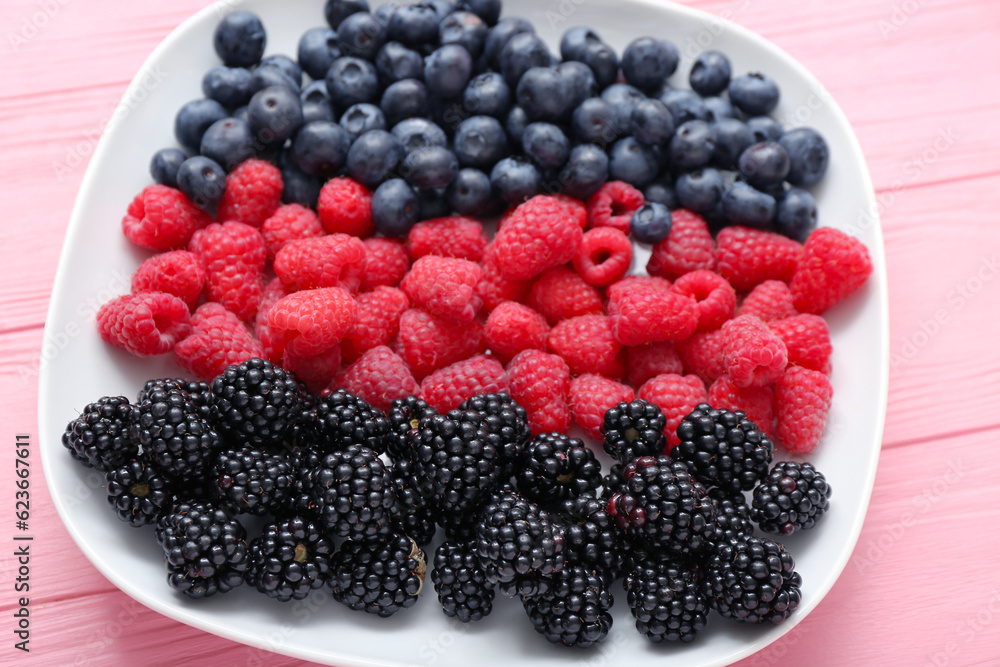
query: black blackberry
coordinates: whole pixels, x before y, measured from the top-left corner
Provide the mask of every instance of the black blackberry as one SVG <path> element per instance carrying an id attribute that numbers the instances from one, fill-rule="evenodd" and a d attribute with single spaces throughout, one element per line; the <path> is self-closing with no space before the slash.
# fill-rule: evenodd
<path id="1" fill-rule="evenodd" d="M 625 487 L 623 491 L 613 496 L 608 503 L 608 511 L 636 544 L 667 555 L 682 556 L 696 555 L 710 548 L 717 535 L 716 510 L 704 489 L 689 473 L 684 463 L 673 460 L 667 456 L 639 458 L 624 468 Z"/>
<path id="2" fill-rule="evenodd" d="M 168 573 L 168 585 L 192 598 L 202 598 L 229 591 L 243 583 L 243 574 L 248 564 L 246 534 L 244 527 L 224 511 L 205 503 L 179 503 L 161 517 L 156 526 L 156 538 L 164 552 Z"/>
<path id="3" fill-rule="evenodd" d="M 380 539 L 387 534 L 392 511 L 396 501 L 396 491 L 391 471 L 372 450 L 360 445 L 352 445 L 341 451 L 326 454 L 319 465 L 310 472 L 303 486 L 308 498 L 308 510 L 318 521 L 322 528 L 333 532 L 338 536 L 354 540 L 367 540 Z"/>
<path id="4" fill-rule="evenodd" d="M 751 517 L 764 532 L 789 535 L 798 530 L 810 529 L 828 509 L 832 490 L 825 477 L 810 464 L 784 461 L 776 463 L 769 474 L 753 492 Z"/>
<path id="5" fill-rule="evenodd" d="M 603 477 L 602 484 L 602 488 L 600 498 L 605 501 L 611 498 L 615 494 L 623 490 L 625 483 L 623 472 L 624 465 L 621 463 L 615 463 L 609 470 L 608 474 Z"/>
<path id="6" fill-rule="evenodd" d="M 579 496 L 585 493 L 596 491 L 602 483 L 601 468 L 592 451 L 580 440 L 558 433 L 543 433 L 530 440 L 524 450 L 516 477 L 517 487 L 522 495 L 543 505 Z"/>
<path id="7" fill-rule="evenodd" d="M 231 365 L 211 382 L 213 397 L 212 416 L 216 427 L 232 446 L 246 445 L 278 445 L 301 413 L 302 407 L 302 391 L 293 375 L 263 359 L 253 358 L 242 363 Z"/>
<path id="8" fill-rule="evenodd" d="M 396 489 L 396 500 L 392 513 L 393 518 L 403 533 L 412 538 L 421 546 L 427 545 L 433 538 L 436 531 L 435 516 L 430 505 L 421 490 L 420 485 L 413 471 L 413 464 L 407 460 L 400 460 L 393 465 L 392 472 Z"/>
<path id="9" fill-rule="evenodd" d="M 415 396 L 410 396 L 393 400 L 387 415 L 393 434 L 387 445 L 387 452 L 394 461 L 411 460 L 413 449 L 407 434 L 418 429 L 420 420 L 424 417 L 439 414 L 437 410 L 431 406 L 425 401 Z"/>
<path id="10" fill-rule="evenodd" d="M 532 437 L 526 410 L 505 392 L 480 394 L 469 398 L 459 406 L 459 410 L 473 410 L 483 416 L 487 429 L 500 438 L 502 449 L 502 458 L 510 474 L 514 474 L 511 467 L 519 464 L 522 459 L 522 453 L 528 440 Z"/>
<path id="11" fill-rule="evenodd" d="M 709 608 L 708 601 L 698 579 L 697 571 L 694 567 L 675 563 L 670 561 L 645 558 L 626 574 L 624 582 L 627 603 L 636 622 L 636 629 L 653 642 L 672 641 L 691 642 L 706 625 Z"/>
<path id="12" fill-rule="evenodd" d="M 554 516 L 561 526 L 565 541 L 565 551 L 567 560 L 594 568 L 615 580 L 622 572 L 626 547 L 624 536 L 617 524 L 611 519 L 606 510 L 607 503 L 588 494 L 563 501 L 556 505 L 553 511 Z"/>
<path id="13" fill-rule="evenodd" d="M 387 451 L 390 446 L 395 446 L 392 426 L 384 413 L 345 390 L 340 389 L 317 399 L 314 408 L 303 413 L 303 422 L 299 439 L 305 438 L 305 443 L 326 452 L 341 451 L 352 445 L 364 446 L 379 455 Z"/>
<path id="14" fill-rule="evenodd" d="M 464 514 L 454 513 L 439 514 L 436 521 L 443 529 L 447 540 L 454 541 L 461 543 L 468 543 L 475 539 L 476 531 L 476 525 L 478 521 L 478 515 L 475 511 Z"/>
<path id="15" fill-rule="evenodd" d="M 310 514 L 309 506 L 308 487 L 307 483 L 311 472 L 321 464 L 324 457 L 318 450 L 310 446 L 294 445 L 284 450 L 285 458 L 289 465 L 292 482 L 289 492 L 288 510 L 293 514 Z"/>
<path id="16" fill-rule="evenodd" d="M 329 581 L 331 574 L 331 559 L 334 549 L 333 541 L 327 538 L 315 523 L 301 517 L 291 517 L 284 520 L 266 525 L 261 534 L 249 544 L 248 565 L 244 578 L 248 584 L 265 594 L 280 601 L 301 600 L 311 591 L 322 587 Z"/>
<path id="17" fill-rule="evenodd" d="M 212 497 L 214 504 L 235 514 L 280 514 L 291 507 L 295 480 L 292 469 L 284 454 L 270 451 L 265 449 L 247 446 L 242 448 L 224 450 L 219 453 L 211 471 L 210 478 L 213 482 Z"/>
<path id="18" fill-rule="evenodd" d="M 622 464 L 627 464 L 637 458 L 644 456 L 657 456 L 663 453 L 667 446 L 665 434 L 666 419 L 659 407 L 642 399 L 636 399 L 630 402 L 622 402 L 605 412 L 601 431 L 604 437 L 604 448 L 607 453 Z"/>
<path id="19" fill-rule="evenodd" d="M 144 399 L 138 406 L 138 416 L 131 429 L 132 439 L 142 447 L 142 455 L 163 471 L 188 485 L 196 485 L 203 480 L 223 442 L 211 423 L 200 416 L 197 406 L 187 392 L 169 384 L 144 392 Z"/>
<path id="20" fill-rule="evenodd" d="M 181 378 L 162 378 L 147 381 L 138 395 L 137 404 L 143 402 L 146 394 L 153 390 L 167 388 L 174 386 L 187 393 L 197 408 L 198 415 L 206 419 L 211 419 L 211 408 L 213 401 L 213 396 L 210 384 L 202 381 L 192 381 Z"/>
<path id="21" fill-rule="evenodd" d="M 136 527 L 156 523 L 163 514 L 170 509 L 174 499 L 172 480 L 154 467 L 140 460 L 134 460 L 110 471 L 106 474 L 108 501 L 120 519 Z"/>
<path id="22" fill-rule="evenodd" d="M 466 623 L 480 620 L 491 613 L 495 594 L 494 586 L 488 582 L 486 573 L 482 568 L 478 558 L 469 546 L 455 542 L 446 541 L 441 544 L 434 553 L 433 568 L 431 575 L 435 591 L 445 614 Z"/>
<path id="23" fill-rule="evenodd" d="M 367 544 L 349 541 L 344 543 L 332 560 L 333 575 L 330 584 L 335 599 L 352 609 L 387 617 L 416 603 L 423 586 L 426 568 L 425 554 L 411 538 L 400 535 L 391 535 L 385 542 Z"/>
<path id="24" fill-rule="evenodd" d="M 138 409 L 122 396 L 116 397 L 103 397 L 97 401 L 86 406 L 80 416 L 68 423 L 62 437 L 62 442 L 69 452 L 71 457 L 87 466 L 105 472 L 121 466 L 138 454 L 138 449 L 130 434 L 130 430 L 138 415 Z"/>
<path id="25" fill-rule="evenodd" d="M 709 489 L 709 497 L 716 508 L 716 523 L 719 528 L 718 540 L 729 541 L 741 535 L 754 535 L 754 526 L 750 519 L 750 508 L 742 494 L 736 496 L 732 496 L 718 489 Z"/>
<path id="26" fill-rule="evenodd" d="M 801 577 L 794 569 L 794 560 L 781 544 L 766 538 L 742 535 L 732 542 L 718 544 L 705 562 L 702 587 L 711 607 L 724 616 L 740 622 L 755 623 L 769 622 L 780 623 L 796 609 L 801 599 Z"/>
<path id="27" fill-rule="evenodd" d="M 610 611 L 614 601 L 606 580 L 588 567 L 581 565 L 567 565 L 564 569 L 552 575 L 549 589 L 538 596 L 522 598 L 523 605 L 534 628 L 550 642 L 567 646 L 586 648 L 605 639 L 613 623 Z"/>
<path id="28" fill-rule="evenodd" d="M 671 450 L 672 459 L 686 462 L 692 475 L 706 486 L 714 486 L 734 495 L 751 489 L 767 475 L 768 467 L 773 457 L 773 443 L 743 412 L 712 408 L 708 404 L 702 403 L 686 416 L 676 428 L 680 443 Z"/>

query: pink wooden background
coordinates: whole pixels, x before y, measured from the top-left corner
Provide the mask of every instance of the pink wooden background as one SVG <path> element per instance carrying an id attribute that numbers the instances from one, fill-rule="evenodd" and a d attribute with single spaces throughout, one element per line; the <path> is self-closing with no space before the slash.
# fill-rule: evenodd
<path id="1" fill-rule="evenodd" d="M 1000 455 L 1000 347 L 1000 263 L 1000 5 L 993 0 L 757 0 L 688 0 L 687 4 L 731 18 L 779 44 L 813 72 L 843 107 L 861 140 L 879 196 L 888 257 L 893 362 L 887 423 L 876 487 L 863 534 L 847 570 L 822 604 L 791 635 L 740 665 L 1000 665 Z M 4 0 L 0 5 L 0 286 L 0 442 L 11 443 L 16 432 L 36 433 L 37 370 L 44 318 L 63 235 L 84 170 L 100 132 L 135 71 L 158 42 L 208 0 Z M 61 665 L 177 664 L 304 665 L 184 626 L 145 608 L 118 591 L 90 565 L 62 527 L 38 475 L 33 486 L 32 652 L 29 657 L 11 648 L 12 564 L 5 537 L 0 567 L 0 664 Z M 3 508 L 12 505 L 12 452 L 3 457 Z"/>

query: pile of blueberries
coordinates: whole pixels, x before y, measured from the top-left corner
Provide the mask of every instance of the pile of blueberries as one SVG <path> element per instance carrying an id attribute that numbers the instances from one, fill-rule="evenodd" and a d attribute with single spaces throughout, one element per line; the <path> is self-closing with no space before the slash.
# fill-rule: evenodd
<path id="1" fill-rule="evenodd" d="M 280 54 L 264 58 L 267 37 L 259 16 L 238 10 L 221 19 L 213 43 L 224 64 L 204 74 L 204 98 L 184 104 L 176 118 L 175 135 L 183 150 L 166 148 L 155 155 L 150 169 L 156 182 L 177 187 L 209 212 L 221 198 L 226 173 L 251 156 L 274 161 L 283 173 L 285 202 L 315 206 L 323 183 L 334 176 L 348 175 L 374 191 L 372 206 L 377 231 L 390 236 L 404 236 L 416 221 L 452 214 L 490 216 L 537 194 L 561 193 L 585 200 L 608 180 L 622 180 L 642 190 L 656 217 L 669 216 L 669 209 L 684 208 L 703 214 L 716 229 L 731 223 L 769 229 L 803 241 L 816 224 L 816 201 L 806 189 L 821 179 L 829 162 L 828 144 L 811 128 L 786 129 L 769 115 L 778 105 L 780 93 L 775 81 L 760 72 L 733 76 L 730 60 L 718 51 L 701 52 L 690 70 L 688 90 L 669 81 L 680 63 L 678 48 L 667 40 L 641 36 L 619 55 L 590 28 L 574 26 L 563 34 L 558 58 L 523 17 L 500 18 L 501 0 L 439 0 L 409 5 L 384 4 L 370 12 L 366 0 L 327 0 L 325 14 L 329 27 L 312 28 L 301 37 L 296 60 Z"/>

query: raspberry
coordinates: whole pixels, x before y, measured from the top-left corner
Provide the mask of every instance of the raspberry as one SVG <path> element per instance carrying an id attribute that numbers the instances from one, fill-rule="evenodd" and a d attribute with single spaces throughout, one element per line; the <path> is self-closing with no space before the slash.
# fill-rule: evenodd
<path id="1" fill-rule="evenodd" d="M 360 278 L 366 254 L 365 246 L 360 240 L 352 236 L 338 233 L 320 237 L 293 241 L 284 246 L 276 255 L 274 261 L 274 271 L 286 286 L 293 291 L 330 287 L 341 287 L 354 293 L 360 286 Z"/>
<path id="2" fill-rule="evenodd" d="M 420 397 L 443 414 L 455 409 L 466 399 L 479 394 L 509 392 L 509 380 L 502 364 L 496 359 L 487 355 L 478 355 L 438 370 L 427 376 L 420 384 Z"/>
<path id="3" fill-rule="evenodd" d="M 478 264 L 466 260 L 429 255 L 416 260 L 400 286 L 416 307 L 420 307 L 434 315 L 450 322 L 462 323 L 472 321 L 481 307 L 481 299 L 476 295 L 475 288 L 483 273 Z"/>
<path id="4" fill-rule="evenodd" d="M 334 381 L 335 385 L 366 401 L 379 410 L 388 411 L 394 400 L 418 394 L 420 389 L 409 368 L 404 361 L 385 345 L 374 347 L 366 352 L 350 366 L 339 374 Z"/>
<path id="5" fill-rule="evenodd" d="M 718 235 L 718 271 L 736 290 L 747 291 L 767 280 L 790 281 L 796 269 L 802 250 L 801 244 L 787 237 L 771 232 L 740 226 L 724 228 Z"/>
<path id="6" fill-rule="evenodd" d="M 819 228 L 811 234 L 804 247 L 799 265 L 791 281 L 791 290 L 795 306 L 799 312 L 821 314 L 859 289 L 866 281 L 873 269 L 868 250 L 861 242 L 838 230 L 830 228 Z"/>
<path id="7" fill-rule="evenodd" d="M 270 310 L 268 319 L 272 332 L 274 349 L 282 355 L 286 352 L 295 357 L 310 357 L 325 352 L 338 343 L 351 330 L 357 317 L 357 304 L 348 292 L 340 288 L 333 287 L 296 292 L 281 299 Z"/>
<path id="8" fill-rule="evenodd" d="M 644 289 L 656 288 L 666 291 L 671 291 L 672 283 L 668 280 L 659 277 L 640 275 L 628 275 L 617 282 L 609 286 L 606 291 L 608 301 L 618 300 L 621 294 L 637 286 L 641 286 Z"/>
<path id="9" fill-rule="evenodd" d="M 627 234 L 630 232 L 631 219 L 635 211 L 642 207 L 645 203 L 645 198 L 641 191 L 622 181 L 612 181 L 603 185 L 587 202 L 587 209 L 589 224 L 591 228 L 610 227 Z"/>
<path id="10" fill-rule="evenodd" d="M 587 209 L 583 202 L 571 196 L 559 193 L 550 195 L 563 204 L 565 213 L 568 217 L 577 221 L 581 229 L 586 229 L 588 216 Z"/>
<path id="11" fill-rule="evenodd" d="M 334 345 L 321 354 L 305 357 L 294 356 L 286 351 L 281 364 L 285 369 L 293 372 L 299 380 L 303 382 L 312 394 L 318 395 L 329 386 L 340 369 L 341 363 L 341 346 Z"/>
<path id="12" fill-rule="evenodd" d="M 636 396 L 656 405 L 662 410 L 666 420 L 666 426 L 664 430 L 668 443 L 668 452 L 680 442 L 675 430 L 685 416 L 701 403 L 707 402 L 708 398 L 704 384 L 698 376 L 690 375 L 664 374 L 652 378 L 639 388 Z"/>
<path id="13" fill-rule="evenodd" d="M 539 195 L 518 206 L 508 220 L 501 226 L 494 239 L 493 244 L 497 265 L 504 277 L 512 279 L 529 279 L 572 260 L 581 245 L 583 231 L 574 219 L 566 215 L 566 204 L 551 196 Z"/>
<path id="14" fill-rule="evenodd" d="M 162 354 L 168 352 L 190 332 L 190 315 L 187 305 L 174 295 L 156 292 L 121 296 L 103 305 L 97 313 L 97 323 L 101 337 L 107 342 L 140 357 Z"/>
<path id="15" fill-rule="evenodd" d="M 273 278 L 264 288 L 255 319 L 255 334 L 262 347 L 265 358 L 275 364 L 281 365 L 281 355 L 275 351 L 273 344 L 273 331 L 268 319 L 271 308 L 282 298 L 289 294 L 279 278 Z"/>
<path id="16" fill-rule="evenodd" d="M 788 362 L 787 349 L 779 337 L 775 334 L 757 317 L 751 315 L 738 317 L 726 323 L 722 328 L 724 344 L 723 354 L 726 369 L 733 383 L 739 387 L 762 386 L 772 384 L 782 377 Z"/>
<path id="17" fill-rule="evenodd" d="M 707 224 L 703 218 L 697 214 L 686 210 L 674 210 L 672 214 L 672 225 L 670 233 L 667 238 L 654 246 L 646 267 L 648 274 L 673 280 L 680 276 L 695 270 L 707 270 L 714 271 L 716 267 L 716 244 L 712 237 Z"/>
<path id="18" fill-rule="evenodd" d="M 505 301 L 525 302 L 532 284 L 528 281 L 507 279 L 501 274 L 495 259 L 495 254 L 492 250 L 492 246 L 487 246 L 481 266 L 483 275 L 476 287 L 476 293 L 483 301 L 483 312 L 491 312 L 496 306 Z"/>
<path id="19" fill-rule="evenodd" d="M 739 388 L 733 383 L 727 374 L 723 374 L 710 387 L 708 393 L 708 403 L 715 408 L 728 410 L 733 412 L 742 410 L 768 438 L 773 437 L 774 425 L 774 392 L 771 386 Z"/>
<path id="20" fill-rule="evenodd" d="M 725 338 L 721 330 L 697 332 L 688 339 L 677 343 L 676 348 L 683 365 L 685 373 L 697 375 L 707 384 L 711 384 L 726 371 L 724 353 Z"/>
<path id="21" fill-rule="evenodd" d="M 636 393 L 633 388 L 602 376 L 591 374 L 584 374 L 572 380 L 569 389 L 568 400 L 573 421 L 577 423 L 589 437 L 599 440 L 603 438 L 601 430 L 605 413 L 619 403 L 632 401 Z"/>
<path id="22" fill-rule="evenodd" d="M 231 365 L 264 355 L 260 344 L 256 341 L 241 320 L 218 303 L 205 303 L 191 317 L 192 333 L 174 347 L 174 352 L 179 364 L 186 370 L 200 380 L 210 381 Z"/>
<path id="23" fill-rule="evenodd" d="M 418 381 L 434 371 L 461 360 L 484 350 L 482 326 L 474 321 L 467 324 L 453 324 L 418 309 L 410 309 L 401 316 L 395 351 L 408 363 Z"/>
<path id="24" fill-rule="evenodd" d="M 548 340 L 550 350 L 564 359 L 574 375 L 594 373 L 615 379 L 621 378 L 624 374 L 624 355 L 620 344 L 613 334 L 611 319 L 602 315 L 585 315 L 561 321 L 551 330 Z"/>
<path id="25" fill-rule="evenodd" d="M 262 277 L 266 259 L 266 250 L 263 238 L 257 229 L 239 222 L 228 221 L 223 223 L 213 223 L 193 234 L 188 249 L 197 255 L 206 271 L 206 295 L 208 300 L 218 302 L 243 320 L 248 320 L 256 313 L 263 291 Z"/>
<path id="26" fill-rule="evenodd" d="M 817 315 L 803 314 L 767 323 L 770 330 L 778 336 L 786 346 L 789 365 L 801 366 L 827 375 L 831 374 L 831 356 L 833 351 L 828 326 L 824 319 Z"/>
<path id="27" fill-rule="evenodd" d="M 508 365 L 507 369 L 510 383 L 510 397 L 526 410 L 532 433 L 537 434 L 549 432 L 565 432 L 570 422 L 570 411 L 568 403 L 568 394 L 570 383 L 570 371 L 565 361 L 559 356 L 536 350 L 527 350 L 515 356 Z"/>
<path id="28" fill-rule="evenodd" d="M 278 251 L 289 242 L 302 239 L 318 237 L 324 235 L 324 230 L 316 214 L 311 210 L 298 204 L 289 204 L 278 208 L 262 225 L 261 230 L 267 250 L 268 258 L 273 260 Z"/>
<path id="29" fill-rule="evenodd" d="M 415 260 L 426 255 L 435 255 L 479 262 L 489 241 L 484 232 L 482 224 L 476 219 L 463 216 L 453 216 L 419 222 L 410 230 L 406 244 L 411 258 Z"/>
<path id="30" fill-rule="evenodd" d="M 778 280 L 767 280 L 757 285 L 746 297 L 737 312 L 741 315 L 749 314 L 758 316 L 762 321 L 766 322 L 788 318 L 797 314 L 793 302 L 791 291 L 786 283 Z"/>
<path id="31" fill-rule="evenodd" d="M 674 345 L 668 342 L 661 342 L 627 348 L 627 381 L 634 387 L 640 386 L 653 376 L 664 374 L 682 374 L 684 366 Z"/>
<path id="32" fill-rule="evenodd" d="M 611 285 L 621 279 L 629 270 L 632 259 L 632 243 L 624 233 L 611 227 L 601 227 L 585 232 L 579 250 L 573 260 L 574 268 L 587 283 L 599 287 Z"/>
<path id="33" fill-rule="evenodd" d="M 187 251 L 179 250 L 155 255 L 145 260 L 137 269 L 132 278 L 131 289 L 134 294 L 146 292 L 162 292 L 177 296 L 191 308 L 196 306 L 205 285 L 206 273 L 197 256 Z"/>
<path id="34" fill-rule="evenodd" d="M 380 285 L 397 287 L 410 268 L 410 259 L 404 243 L 400 240 L 375 237 L 363 240 L 367 252 L 362 274 L 361 291 L 369 291 Z"/>
<path id="35" fill-rule="evenodd" d="M 655 342 L 681 340 L 688 338 L 696 329 L 698 322 L 698 310 L 696 302 L 688 297 L 647 284 L 637 283 L 626 289 L 618 290 L 608 306 L 610 320 L 615 338 L 624 345 L 636 345 Z"/>
<path id="36" fill-rule="evenodd" d="M 321 189 L 317 207 L 321 223 L 328 233 L 343 233 L 363 238 L 371 235 L 375 232 L 371 209 L 372 193 L 365 186 L 349 178 L 339 177 L 330 180 Z"/>
<path id="37" fill-rule="evenodd" d="M 603 315 L 603 303 L 599 292 L 575 272 L 565 267 L 559 267 L 542 274 L 530 289 L 526 303 L 545 317 L 550 324 L 554 325 L 563 320 L 586 315 Z"/>
<path id="38" fill-rule="evenodd" d="M 697 330 L 717 329 L 734 316 L 736 305 L 736 292 L 724 278 L 710 271 L 700 270 L 688 273 L 678 278 L 673 287 L 674 292 L 695 300 L 698 313 Z"/>
<path id="39" fill-rule="evenodd" d="M 217 220 L 228 221 L 234 220 L 258 228 L 281 206 L 281 197 L 284 187 L 280 170 L 268 162 L 257 159 L 248 159 L 238 166 L 226 177 L 226 187 L 217 209 Z"/>
<path id="40" fill-rule="evenodd" d="M 540 314 L 527 306 L 513 302 L 503 302 L 494 309 L 487 319 L 484 331 L 486 342 L 492 353 L 503 362 L 508 362 L 521 351 L 530 349 L 545 350 L 549 329 L 547 322 Z"/>
<path id="41" fill-rule="evenodd" d="M 400 317 L 410 306 L 407 296 L 398 288 L 381 286 L 370 292 L 361 294 L 356 298 L 358 313 L 353 329 L 342 341 L 341 346 L 344 360 L 350 363 L 358 359 L 367 351 L 375 347 L 388 345 L 395 337 L 399 330 Z"/>
<path id="42" fill-rule="evenodd" d="M 832 401 L 833 389 L 826 375 L 819 372 L 800 367 L 791 367 L 775 387 L 776 438 L 790 453 L 805 454 L 813 451 L 822 436 Z"/>
<path id="43" fill-rule="evenodd" d="M 162 185 L 153 185 L 144 189 L 130 204 L 122 221 L 123 232 L 127 239 L 143 248 L 159 252 L 184 248 L 195 231 L 211 222 L 211 218 L 178 190 Z"/>

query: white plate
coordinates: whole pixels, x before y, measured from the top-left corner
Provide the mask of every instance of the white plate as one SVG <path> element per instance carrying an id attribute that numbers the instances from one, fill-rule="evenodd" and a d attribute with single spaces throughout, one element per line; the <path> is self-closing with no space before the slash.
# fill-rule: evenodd
<path id="1" fill-rule="evenodd" d="M 43 468 L 59 515 L 86 556 L 119 588 L 142 603 L 177 620 L 236 641 L 317 662 L 342 665 L 563 664 L 567 661 L 591 660 L 638 666 L 658 664 L 667 657 L 685 665 L 724 665 L 750 655 L 787 633 L 821 601 L 846 565 L 862 526 L 876 472 L 887 396 L 888 334 L 884 253 L 873 190 L 860 148 L 841 110 L 802 66 L 770 43 L 743 28 L 695 10 L 652 0 L 596 0 L 537 3 L 532 0 L 506 0 L 504 15 L 524 15 L 556 50 L 561 32 L 574 25 L 593 25 L 619 52 L 635 37 L 650 33 L 676 42 L 685 58 L 673 80 L 684 84 L 692 58 L 705 48 L 722 50 L 732 59 L 735 74 L 759 70 L 775 78 L 783 94 L 775 116 L 791 125 L 811 125 L 823 133 L 833 150 L 830 170 L 816 191 L 822 223 L 852 232 L 869 247 L 876 270 L 863 291 L 828 314 L 835 348 L 833 378 L 835 396 L 827 435 L 812 460 L 831 482 L 834 491 L 831 509 L 816 529 L 787 540 L 804 581 L 802 605 L 782 626 L 740 626 L 713 615 L 703 636 L 688 646 L 655 646 L 636 633 L 620 587 L 616 588 L 615 624 L 607 641 L 589 652 L 552 646 L 534 632 L 517 603 L 501 599 L 491 619 L 468 626 L 449 621 L 438 609 L 429 585 L 419 605 L 386 620 L 347 610 L 319 591 L 303 603 L 279 604 L 245 588 L 204 601 L 190 601 L 167 587 L 161 556 L 150 529 L 135 530 L 114 519 L 104 498 L 103 477 L 72 462 L 59 441 L 63 427 L 87 403 L 103 395 L 134 395 L 146 379 L 180 373 L 169 357 L 140 361 L 101 342 L 93 318 L 99 304 L 128 290 L 128 277 L 145 256 L 121 235 L 120 220 L 131 198 L 150 182 L 145 168 L 156 149 L 173 144 L 173 117 L 180 105 L 199 96 L 202 72 L 219 63 L 211 47 L 211 34 L 220 16 L 238 6 L 259 13 L 268 31 L 268 53 L 295 53 L 298 38 L 306 29 L 323 23 L 322 0 L 226 0 L 191 17 L 156 49 L 133 82 L 89 166 L 69 226 L 47 319 L 39 397 Z"/>

